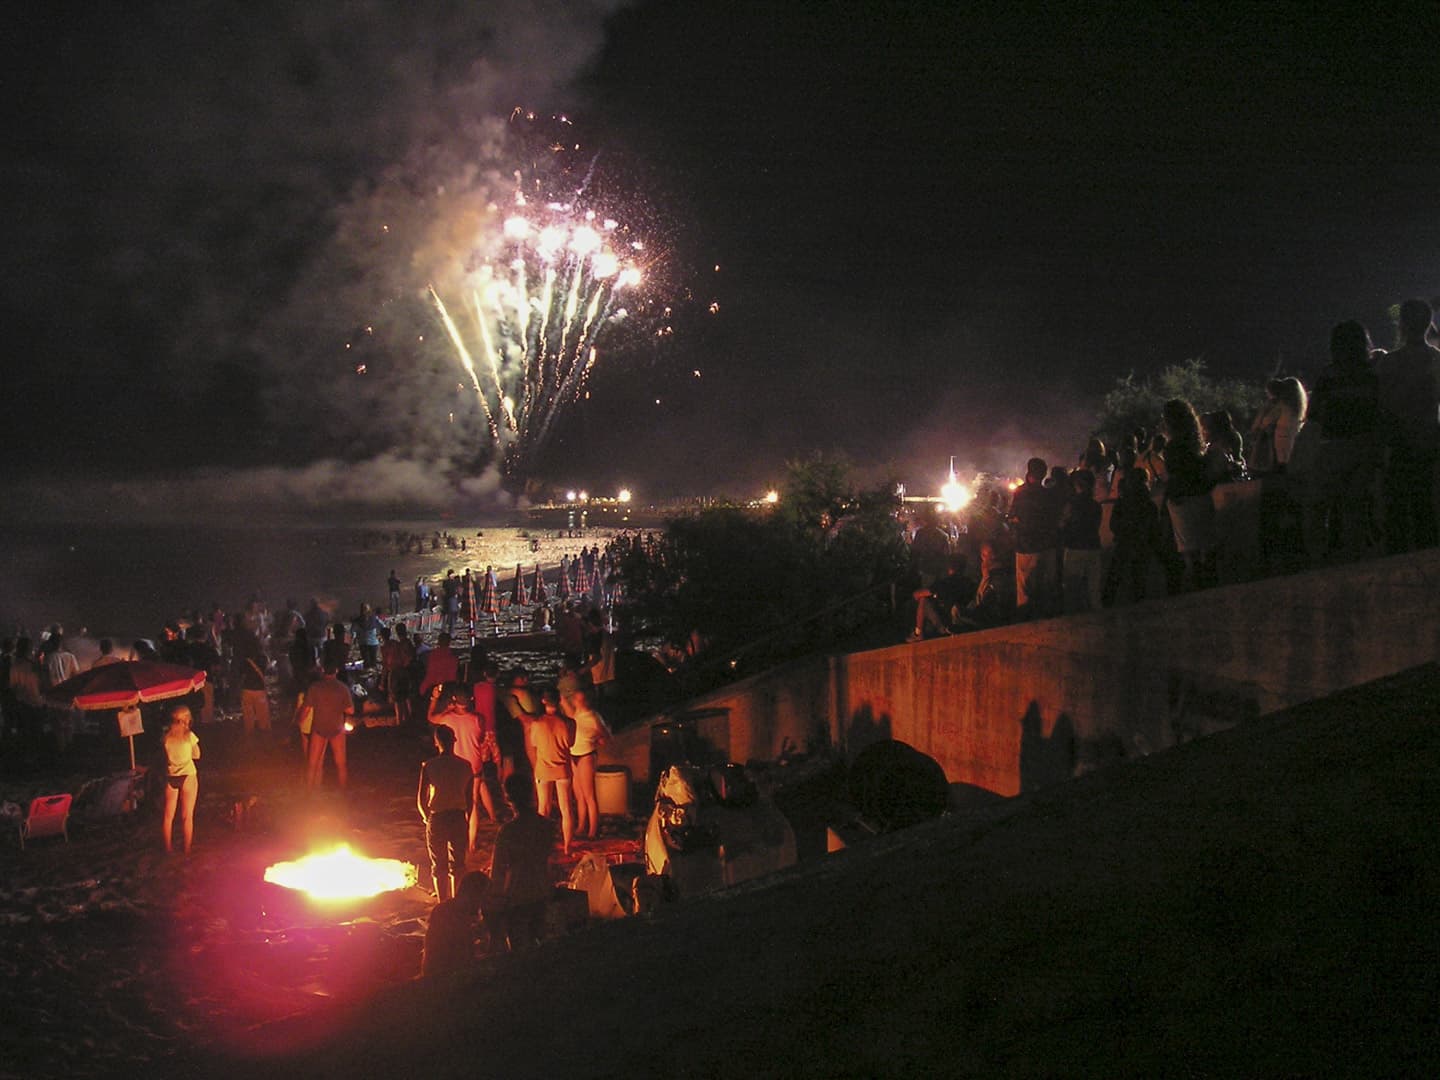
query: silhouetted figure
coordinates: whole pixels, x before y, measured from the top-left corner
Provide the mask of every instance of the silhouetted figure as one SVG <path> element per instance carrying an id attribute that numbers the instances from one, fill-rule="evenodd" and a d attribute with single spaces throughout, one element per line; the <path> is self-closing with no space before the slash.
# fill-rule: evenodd
<path id="1" fill-rule="evenodd" d="M 1102 507 L 1095 497 L 1096 478 L 1089 468 L 1075 470 L 1069 479 L 1072 493 L 1063 513 L 1061 528 L 1063 555 L 1063 595 L 1064 609 L 1067 613 L 1097 610 L 1101 607 L 1103 587 L 1103 566 L 1100 533 Z"/>
<path id="2" fill-rule="evenodd" d="M 1387 550 L 1392 553 L 1431 547 L 1437 543 L 1437 526 L 1433 492 L 1437 451 L 1440 444 L 1440 354 L 1426 340 L 1434 318 L 1431 306 L 1421 299 L 1406 300 L 1400 307 L 1401 346 L 1378 359 L 1377 372 L 1388 455 L 1383 488 Z"/>
<path id="3" fill-rule="evenodd" d="M 467 848 L 468 822 L 472 805 L 474 771 L 470 764 L 455 754 L 456 734 L 450 726 L 438 725 L 433 730 L 434 741 L 439 754 L 421 764 L 416 806 L 424 823 L 435 893 L 442 902 L 454 896 L 454 886 L 464 870 Z"/>
<path id="4" fill-rule="evenodd" d="M 1158 510 L 1151 497 L 1148 474 L 1144 468 L 1136 467 L 1128 470 L 1121 476 L 1119 494 L 1110 518 L 1110 530 L 1115 541 L 1102 599 L 1104 606 L 1112 606 L 1124 594 L 1128 602 L 1145 600 L 1151 563 L 1158 553 L 1163 542 Z M 1121 589 L 1127 586 L 1128 591 L 1122 595 Z"/>
<path id="5" fill-rule="evenodd" d="M 1011 505 L 1010 516 L 1015 546 L 1015 585 L 1017 614 L 1022 618 L 1048 615 L 1053 608 L 1053 598 L 1058 588 L 1058 526 L 1061 503 L 1051 489 L 1043 486 L 1047 473 L 1047 462 L 1037 457 L 1028 460 L 1025 482 L 1015 491 Z"/>
<path id="6" fill-rule="evenodd" d="M 477 931 L 484 918 L 490 887 L 489 876 L 480 871 L 471 871 L 464 874 L 456 887 L 454 898 L 440 902 L 431 911 L 424 939 L 421 973 L 425 977 L 464 971 L 474 962 Z"/>
<path id="7" fill-rule="evenodd" d="M 549 868 L 549 859 L 554 843 L 553 825 L 535 811 L 535 789 L 525 776 L 516 773 L 505 780 L 506 795 L 516 811 L 516 817 L 501 827 L 496 839 L 490 872 L 493 903 L 486 911 L 487 921 L 492 921 L 492 947 L 520 951 L 537 943 L 543 933 L 545 909 L 554 889 L 554 881 Z"/>
<path id="8" fill-rule="evenodd" d="M 1167 476 L 1166 499 L 1176 547 L 1184 562 L 1190 588 L 1204 588 L 1214 583 L 1216 540 L 1215 510 L 1211 493 L 1217 479 L 1204 458 L 1199 419 L 1190 403 L 1182 399 L 1171 399 L 1164 404 L 1162 412 L 1167 436 L 1164 459 Z"/>
<path id="9" fill-rule="evenodd" d="M 1320 555 L 1325 558 L 1354 559 L 1367 548 L 1376 528 L 1373 496 L 1376 476 L 1384 453 L 1380 440 L 1379 379 L 1371 364 L 1372 344 L 1366 328 L 1355 320 L 1336 325 L 1330 339 L 1331 364 L 1318 379 L 1311 402 L 1311 417 L 1320 435 L 1315 469 L 1321 518 Z"/>

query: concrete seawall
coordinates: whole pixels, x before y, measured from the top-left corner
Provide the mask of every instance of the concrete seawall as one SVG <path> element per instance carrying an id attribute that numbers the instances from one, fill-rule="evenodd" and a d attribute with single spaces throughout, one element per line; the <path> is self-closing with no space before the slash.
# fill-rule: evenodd
<path id="1" fill-rule="evenodd" d="M 683 726 L 706 754 L 729 760 L 774 759 L 788 743 L 802 748 L 827 738 L 851 756 L 876 739 L 897 738 L 936 758 L 950 779 L 1006 796 L 1059 781 L 1113 760 L 1142 756 L 1213 731 L 1440 658 L 1440 549 L 1223 587 L 1143 604 L 848 655 L 811 658 L 736 684 L 691 703 Z M 637 783 L 648 779 L 653 724 L 624 731 L 606 748 L 605 761 L 626 766 Z"/>

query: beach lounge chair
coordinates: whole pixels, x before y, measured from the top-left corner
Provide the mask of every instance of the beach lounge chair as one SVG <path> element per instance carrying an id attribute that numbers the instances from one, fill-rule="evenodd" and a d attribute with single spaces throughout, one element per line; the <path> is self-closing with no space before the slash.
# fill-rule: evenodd
<path id="1" fill-rule="evenodd" d="M 38 797 L 32 800 L 27 816 L 19 825 L 20 846 L 24 849 L 26 840 L 47 836 L 62 835 L 68 844 L 68 820 L 72 799 L 71 794 L 57 794 Z"/>

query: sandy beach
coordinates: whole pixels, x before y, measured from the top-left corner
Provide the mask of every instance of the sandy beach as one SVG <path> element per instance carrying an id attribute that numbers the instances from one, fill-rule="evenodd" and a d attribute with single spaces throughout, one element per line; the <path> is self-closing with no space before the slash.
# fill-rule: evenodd
<path id="1" fill-rule="evenodd" d="M 22 853 L 12 834 L 0 848 L 0 971 L 4 972 L 6 1022 L 0 1030 L 0 1073 L 9 1076 L 110 1076 L 139 1067 L 167 1074 L 200 1068 L 209 1049 L 247 1055 L 281 1049 L 267 1034 L 278 1021 L 323 1015 L 417 976 L 426 921 L 433 902 L 423 829 L 414 804 L 419 763 L 435 751 L 424 734 L 377 727 L 351 737 L 351 788 L 342 796 L 330 773 L 320 794 L 304 791 L 299 747 L 280 734 L 244 741 L 233 723 L 198 728 L 202 749 L 195 846 L 190 857 L 163 853 L 155 800 L 117 818 L 72 817 L 71 839 L 36 840 Z M 418 886 L 351 907 L 318 913 L 293 894 L 262 882 L 265 866 L 340 842 L 370 857 L 399 859 L 418 866 Z M 6 782 L 5 797 L 17 800 L 42 789 L 73 790 L 82 778 L 125 767 L 123 750 L 111 741 L 70 761 L 70 774 Z M 638 848 L 639 822 L 607 817 L 600 839 L 577 843 L 569 861 L 557 856 L 551 867 L 559 883 L 586 850 L 626 859 Z M 470 869 L 487 869 L 497 826 L 483 823 Z"/>

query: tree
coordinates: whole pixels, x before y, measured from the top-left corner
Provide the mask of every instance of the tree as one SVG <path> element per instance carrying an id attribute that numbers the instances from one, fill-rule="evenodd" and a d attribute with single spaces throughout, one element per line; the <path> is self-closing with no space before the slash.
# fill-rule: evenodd
<path id="1" fill-rule="evenodd" d="M 1250 420 L 1264 402 L 1264 388 L 1238 379 L 1215 379 L 1205 373 L 1203 359 L 1196 357 L 1179 364 L 1170 365 L 1154 376 L 1139 380 L 1131 373 L 1121 377 L 1103 399 L 1096 429 L 1103 440 L 1111 444 L 1122 439 L 1139 427 L 1152 432 L 1158 427 L 1164 401 L 1174 398 L 1186 398 L 1202 414 L 1223 409 L 1229 412 L 1238 429 L 1247 430 Z"/>
<path id="2" fill-rule="evenodd" d="M 790 464 L 780 503 L 773 507 L 718 506 L 669 519 L 655 551 L 630 552 L 621 563 L 629 614 L 655 632 L 676 641 L 697 630 L 726 656 L 740 650 L 767 664 L 827 645 L 861 621 L 870 620 L 888 601 L 888 585 L 905 568 L 907 551 L 894 514 L 898 504 L 893 483 L 867 491 L 855 490 L 844 459 L 819 454 Z M 811 621 L 812 614 L 841 609 L 846 617 Z"/>

